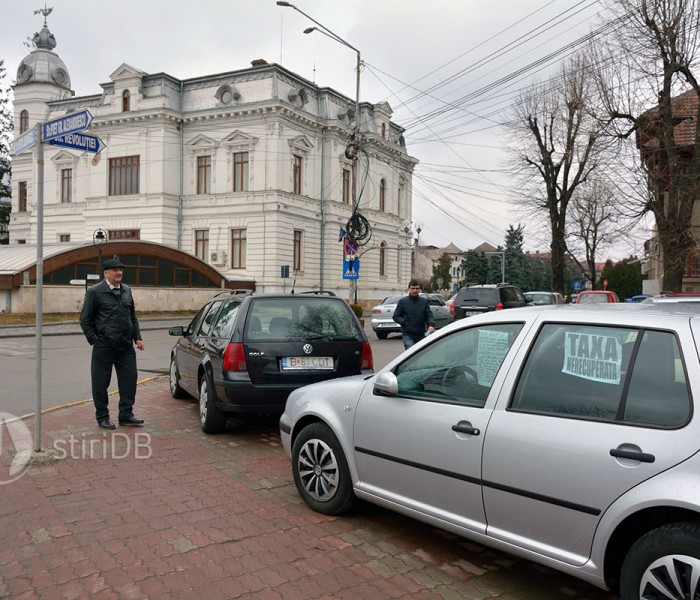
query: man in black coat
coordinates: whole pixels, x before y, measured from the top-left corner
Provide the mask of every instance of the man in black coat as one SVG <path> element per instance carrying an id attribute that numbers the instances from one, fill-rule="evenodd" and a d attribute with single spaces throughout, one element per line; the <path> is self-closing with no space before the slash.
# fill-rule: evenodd
<path id="1" fill-rule="evenodd" d="M 140 351 L 144 348 L 131 290 L 128 286 L 122 283 L 124 266 L 116 256 L 111 259 L 105 260 L 103 265 L 104 279 L 99 283 L 89 288 L 86 294 L 80 316 L 80 325 L 89 344 L 93 346 L 91 366 L 92 392 L 98 426 L 107 429 L 115 429 L 114 423 L 110 420 L 108 405 L 108 389 L 111 380 L 112 368 L 116 371 L 119 389 L 119 425 L 143 426 L 144 421 L 134 416 L 133 412 L 137 383 L 137 368 L 134 342 Z"/>
<path id="2" fill-rule="evenodd" d="M 420 295 L 421 289 L 420 283 L 413 278 L 409 283 L 407 296 L 402 297 L 397 304 L 393 318 L 401 327 L 404 348 L 407 349 L 425 337 L 426 333 L 430 334 L 435 331 L 435 321 L 427 298 Z"/>

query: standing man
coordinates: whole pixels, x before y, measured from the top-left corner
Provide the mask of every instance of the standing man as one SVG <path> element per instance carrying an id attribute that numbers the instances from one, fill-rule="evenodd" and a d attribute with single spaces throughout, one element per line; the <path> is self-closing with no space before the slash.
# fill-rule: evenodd
<path id="1" fill-rule="evenodd" d="M 392 319 L 401 326 L 402 338 L 405 350 L 425 337 L 426 333 L 430 334 L 435 331 L 435 321 L 427 298 L 420 296 L 421 288 L 420 284 L 416 279 L 412 279 L 408 286 L 408 295 L 401 298 L 398 302 Z"/>
<path id="2" fill-rule="evenodd" d="M 108 398 L 107 391 L 111 381 L 112 367 L 116 370 L 119 389 L 119 411 L 118 420 L 120 425 L 142 426 L 145 421 L 134 416 L 133 412 L 137 383 L 137 368 L 134 342 L 140 351 L 144 348 L 131 290 L 128 286 L 122 283 L 124 266 L 116 256 L 103 262 L 104 280 L 89 288 L 86 294 L 80 317 L 80 325 L 89 344 L 93 346 L 91 364 L 92 392 L 98 426 L 105 429 L 116 429 L 115 424 L 109 419 Z"/>

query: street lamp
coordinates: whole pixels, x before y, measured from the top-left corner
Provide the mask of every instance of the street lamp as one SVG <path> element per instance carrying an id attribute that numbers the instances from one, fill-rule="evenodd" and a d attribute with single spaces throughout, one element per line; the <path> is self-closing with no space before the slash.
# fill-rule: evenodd
<path id="1" fill-rule="evenodd" d="M 352 183 L 351 198 L 353 213 L 353 217 L 357 209 L 357 170 L 358 150 L 359 146 L 358 137 L 360 125 L 360 79 L 361 57 L 360 51 L 345 40 L 297 7 L 293 4 L 284 0 L 279 0 L 275 3 L 279 6 L 291 8 L 298 12 L 315 23 L 317 27 L 310 27 L 304 30 L 304 34 L 308 34 L 317 31 L 350 49 L 356 53 L 356 89 L 354 119 L 355 121 L 352 142 L 352 154 L 350 157 L 346 152 L 346 156 L 352 159 Z M 351 295 L 354 288 L 355 299 L 357 295 L 357 281 L 352 279 L 351 286 Z M 324 225 L 322 217 L 321 230 L 322 230 L 321 243 L 324 244 L 323 235 Z M 321 271 L 323 271 L 323 264 L 321 264 Z"/>
<path id="2" fill-rule="evenodd" d="M 98 251 L 98 273 L 101 279 L 102 269 L 102 257 L 103 249 L 106 244 L 108 240 L 106 231 L 100 228 L 96 230 L 93 234 L 93 244 L 97 247 Z"/>

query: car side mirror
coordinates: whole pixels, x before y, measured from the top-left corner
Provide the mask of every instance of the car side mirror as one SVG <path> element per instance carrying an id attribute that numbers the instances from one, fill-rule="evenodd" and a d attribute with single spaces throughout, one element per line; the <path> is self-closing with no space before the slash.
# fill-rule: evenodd
<path id="1" fill-rule="evenodd" d="M 396 376 L 391 370 L 378 375 L 373 386 L 373 393 L 377 395 L 392 396 L 398 395 L 398 381 Z"/>
<path id="2" fill-rule="evenodd" d="M 183 326 L 173 326 L 168 329 L 168 332 L 170 336 L 183 336 L 184 334 L 184 330 Z"/>

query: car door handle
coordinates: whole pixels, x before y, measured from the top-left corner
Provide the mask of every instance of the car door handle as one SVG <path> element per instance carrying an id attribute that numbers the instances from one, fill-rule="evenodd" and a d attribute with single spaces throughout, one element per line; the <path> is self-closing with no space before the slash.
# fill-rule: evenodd
<path id="1" fill-rule="evenodd" d="M 655 455 L 638 451 L 623 450 L 614 448 L 610 450 L 610 455 L 617 458 L 623 458 L 647 463 L 651 463 L 655 462 Z"/>
<path id="2" fill-rule="evenodd" d="M 451 427 L 452 431 L 474 435 L 480 435 L 480 431 L 478 428 L 474 428 L 469 421 L 461 421 Z"/>

